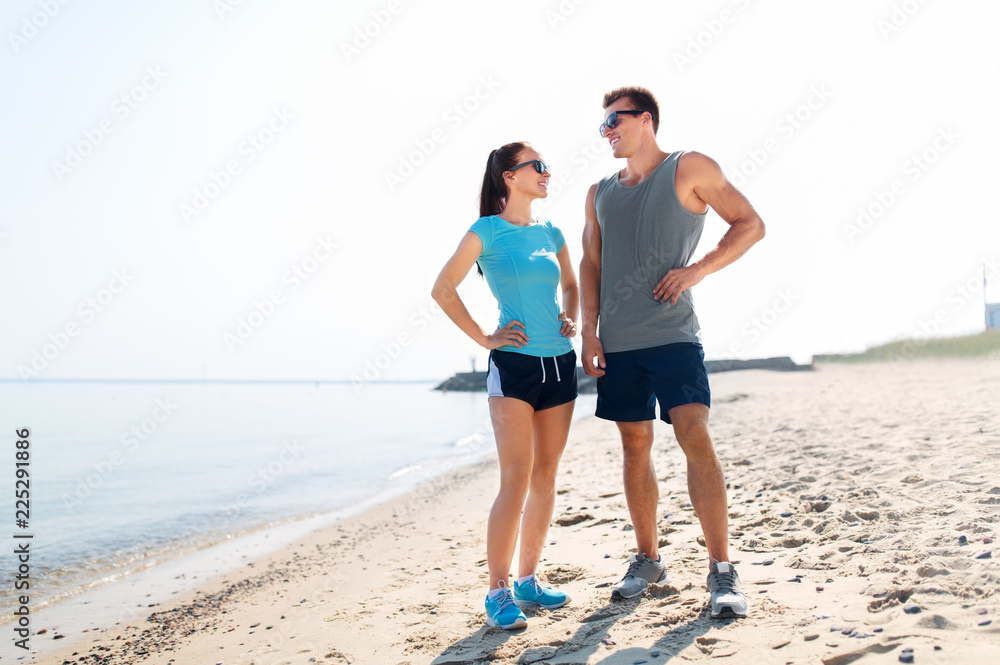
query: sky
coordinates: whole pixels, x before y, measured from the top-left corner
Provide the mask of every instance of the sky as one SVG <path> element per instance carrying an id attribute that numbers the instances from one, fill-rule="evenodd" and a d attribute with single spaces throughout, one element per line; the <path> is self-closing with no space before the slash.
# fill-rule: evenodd
<path id="1" fill-rule="evenodd" d="M 439 379 L 486 363 L 487 353 L 455 327 L 429 298 L 434 279 L 478 214 L 478 190 L 489 151 L 510 141 L 530 140 L 553 168 L 553 185 L 534 213 L 564 230 L 573 264 L 580 262 L 584 198 L 589 185 L 623 167 L 598 134 L 605 91 L 624 85 L 647 86 L 660 100 L 659 147 L 699 151 L 715 159 L 765 220 L 768 235 L 742 258 L 693 288 L 707 359 L 789 356 L 806 363 L 814 354 L 858 351 L 893 339 L 972 333 L 983 328 L 983 300 L 1000 301 L 1000 226 L 983 198 L 995 187 L 1000 146 L 996 85 L 1000 59 L 993 33 L 1000 7 L 985 1 L 849 0 L 833 3 L 774 0 L 688 2 L 514 1 L 494 4 L 428 0 L 339 3 L 298 0 L 181 0 L 168 4 L 15 0 L 5 6 L 0 57 L 2 155 L 0 175 L 0 379 L 145 378 L 392 380 Z M 482 328 L 494 329 L 498 311 L 486 284 L 472 273 L 459 291 Z M 728 227 L 710 211 L 696 258 L 713 248 Z"/>

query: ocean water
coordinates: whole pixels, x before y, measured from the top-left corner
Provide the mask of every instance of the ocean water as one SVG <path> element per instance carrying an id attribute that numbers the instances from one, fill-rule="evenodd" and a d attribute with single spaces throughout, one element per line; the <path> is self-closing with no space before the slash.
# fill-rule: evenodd
<path id="1" fill-rule="evenodd" d="M 32 608 L 38 609 L 88 589 L 234 537 L 402 493 L 450 469 L 496 454 L 485 394 L 432 391 L 434 383 L 368 384 L 360 388 L 344 383 L 174 383 L 117 382 L 41 383 L 0 383 L 0 450 L 10 451 L 0 466 L 0 492 L 11 497 L 8 533 L 0 536 L 14 543 L 13 534 L 31 534 Z M 30 518 L 27 528 L 17 528 L 14 512 L 15 430 L 30 429 Z M 0 556 L 0 578 L 12 580 L 18 561 L 10 554 Z M 593 413 L 593 396 L 580 396 L 576 417 Z M 12 584 L 0 588 L 2 608 L 14 607 Z"/>

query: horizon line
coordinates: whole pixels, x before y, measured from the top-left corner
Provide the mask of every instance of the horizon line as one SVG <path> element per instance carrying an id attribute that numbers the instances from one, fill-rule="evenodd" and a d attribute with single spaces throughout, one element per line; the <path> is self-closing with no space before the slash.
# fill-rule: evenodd
<path id="1" fill-rule="evenodd" d="M 0 378 L 0 383 L 144 383 L 271 383 L 314 384 L 323 383 L 346 384 L 355 383 L 354 379 L 240 379 L 234 378 L 226 379 L 164 378 L 34 378 L 30 379 L 10 378 Z M 398 379 L 396 380 L 379 380 L 365 381 L 365 383 L 429 383 L 441 380 L 439 379 Z"/>

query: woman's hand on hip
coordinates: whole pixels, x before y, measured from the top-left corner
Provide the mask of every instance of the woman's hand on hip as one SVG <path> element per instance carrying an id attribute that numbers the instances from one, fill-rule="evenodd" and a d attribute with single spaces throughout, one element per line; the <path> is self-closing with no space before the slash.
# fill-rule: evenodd
<path id="1" fill-rule="evenodd" d="M 576 336 L 578 328 L 576 323 L 566 315 L 565 311 L 561 311 L 558 316 L 558 320 L 562 321 L 560 333 L 562 336 L 570 338 Z"/>
<path id="2" fill-rule="evenodd" d="M 486 337 L 486 342 L 482 345 L 489 350 L 497 349 L 503 346 L 513 346 L 517 348 L 522 348 L 530 341 L 524 331 L 524 325 L 520 322 L 515 320 L 502 327 L 498 327 L 494 333 Z"/>

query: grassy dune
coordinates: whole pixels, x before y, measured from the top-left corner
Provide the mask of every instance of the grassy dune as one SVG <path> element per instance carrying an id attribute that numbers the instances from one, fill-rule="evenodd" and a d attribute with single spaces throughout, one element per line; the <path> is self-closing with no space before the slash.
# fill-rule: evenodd
<path id="1" fill-rule="evenodd" d="M 870 348 L 860 354 L 839 354 L 815 355 L 814 362 L 851 362 L 894 361 L 918 358 L 955 358 L 959 357 L 978 358 L 985 358 L 992 355 L 1000 354 L 1000 332 L 992 331 L 985 331 L 978 334 L 954 337 L 900 340 Z"/>

